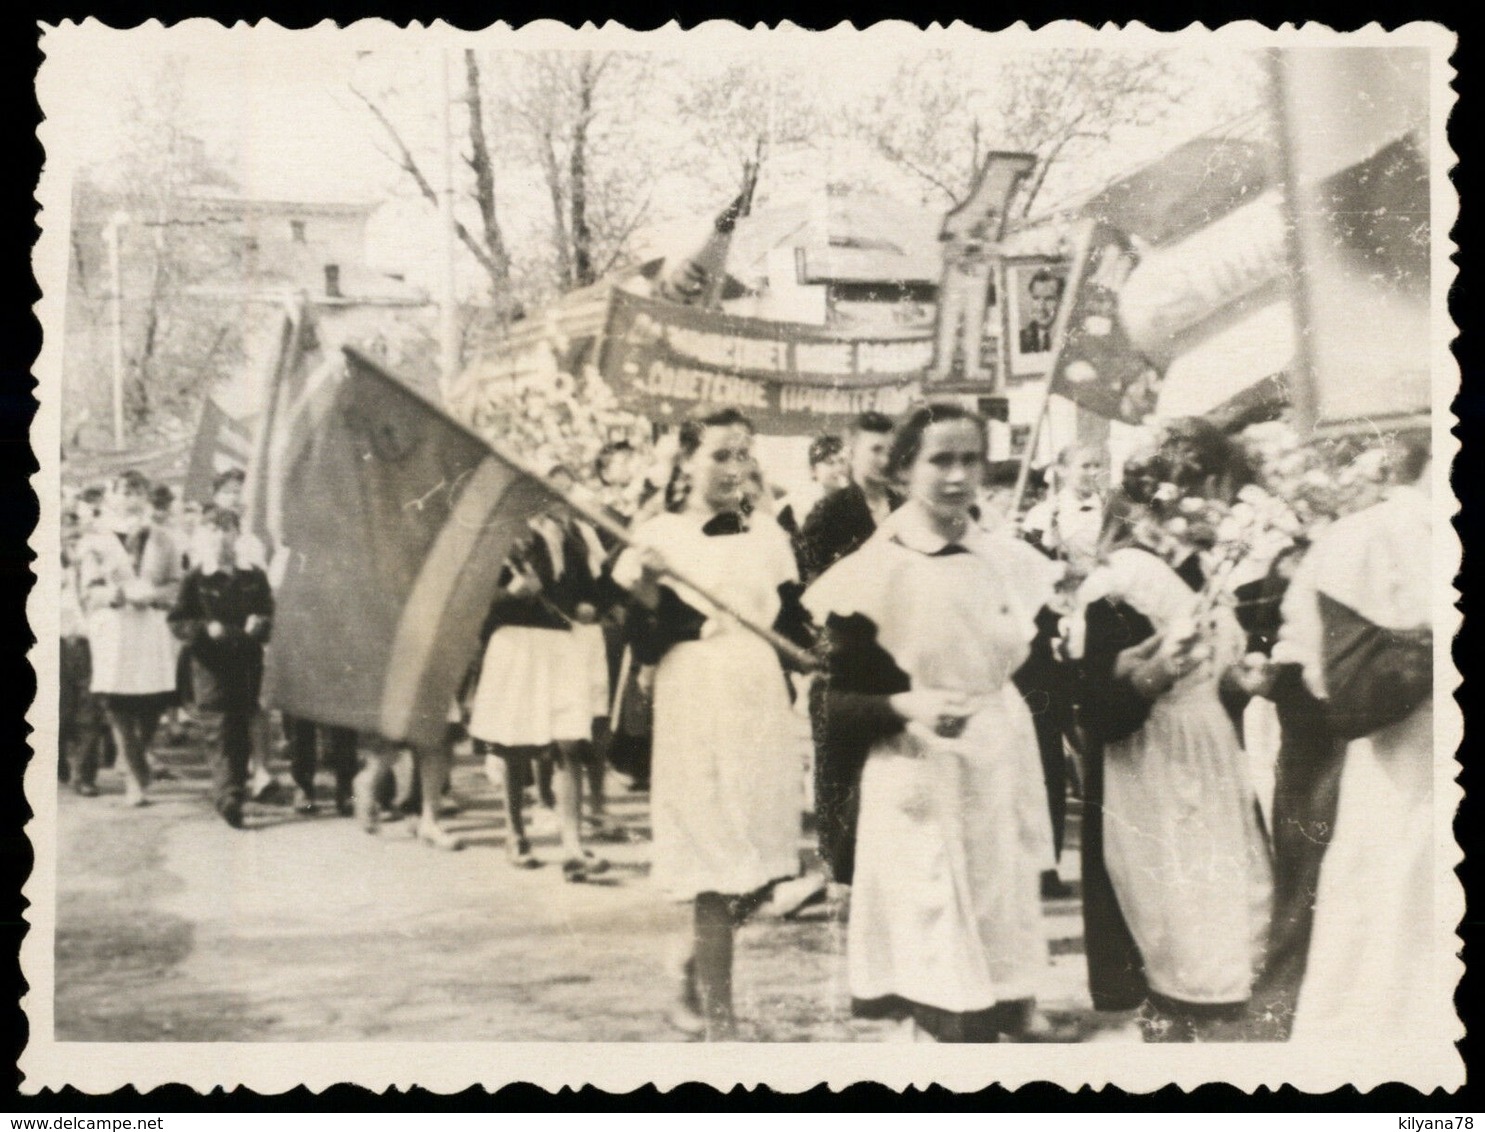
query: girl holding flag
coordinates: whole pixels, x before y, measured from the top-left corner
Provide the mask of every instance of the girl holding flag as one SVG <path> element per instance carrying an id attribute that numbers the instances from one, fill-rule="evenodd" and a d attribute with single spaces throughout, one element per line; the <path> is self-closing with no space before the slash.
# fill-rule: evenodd
<path id="1" fill-rule="evenodd" d="M 692 902 L 694 920 L 680 1003 L 671 1018 L 678 1028 L 719 1041 L 736 1036 L 731 986 L 734 929 L 763 902 L 771 883 L 797 875 L 803 797 L 796 750 L 789 743 L 789 702 L 785 679 L 773 648 L 670 574 L 672 569 L 760 626 L 776 623 L 797 588 L 794 557 L 787 534 L 773 520 L 747 524 L 741 512 L 753 463 L 751 422 L 734 410 L 724 410 L 680 428 L 673 486 L 678 509 L 658 514 L 633 530 L 634 543 L 615 564 L 614 579 L 633 595 L 637 662 L 655 665 L 652 786 L 653 879 L 672 895 Z"/>

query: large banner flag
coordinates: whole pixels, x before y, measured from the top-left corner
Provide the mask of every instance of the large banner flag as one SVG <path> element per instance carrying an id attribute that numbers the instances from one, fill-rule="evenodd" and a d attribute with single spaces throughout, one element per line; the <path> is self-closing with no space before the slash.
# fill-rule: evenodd
<path id="1" fill-rule="evenodd" d="M 291 438 L 279 455 L 282 536 L 287 565 L 276 593 L 277 612 L 266 685 L 268 702 L 289 714 L 424 746 L 443 741 L 450 703 L 479 645 L 478 636 L 508 551 L 551 492 L 517 462 L 493 449 L 368 357 L 347 346 L 342 371 L 322 382 L 297 409 Z"/>
<path id="2" fill-rule="evenodd" d="M 827 327 L 739 317 L 614 291 L 600 361 L 601 373 L 626 409 L 663 421 L 729 406 L 746 413 L 761 432 L 800 436 L 845 423 L 863 411 L 874 410 L 896 416 L 920 394 L 922 375 L 932 361 L 933 339 L 923 334 L 848 335 Z"/>
<path id="3" fill-rule="evenodd" d="M 251 424 L 239 420 L 225 411 L 214 398 L 208 396 L 203 408 L 184 483 L 183 496 L 188 501 L 204 504 L 211 499 L 213 482 L 216 476 L 231 469 L 246 470 L 252 455 L 254 430 Z"/>
<path id="4" fill-rule="evenodd" d="M 1287 157 L 1287 202 L 1295 237 L 1291 244 L 1300 294 L 1296 312 L 1305 385 L 1299 389 L 1305 415 L 1322 424 L 1422 421 L 1431 403 L 1430 359 L 1433 337 L 1431 315 L 1430 49 L 1425 47 L 1328 47 L 1284 49 L 1276 54 L 1276 92 Z"/>
<path id="5" fill-rule="evenodd" d="M 1085 222 L 1073 268 L 1070 291 L 1058 313 L 1052 340 L 1059 343 L 1050 377 L 1050 390 L 1104 417 L 1138 424 L 1154 410 L 1160 387 L 1160 372 L 1131 342 L 1120 315 L 1120 294 L 1139 260 L 1139 253 L 1126 233 L 1104 222 Z"/>
<path id="6" fill-rule="evenodd" d="M 312 308 L 302 295 L 286 304 L 274 344 L 265 361 L 266 398 L 249 463 L 244 502 L 246 527 L 273 549 L 282 541 L 282 518 L 283 452 L 293 436 L 304 433 L 303 417 L 315 390 L 324 384 L 338 366 L 338 360 L 324 358 Z"/>

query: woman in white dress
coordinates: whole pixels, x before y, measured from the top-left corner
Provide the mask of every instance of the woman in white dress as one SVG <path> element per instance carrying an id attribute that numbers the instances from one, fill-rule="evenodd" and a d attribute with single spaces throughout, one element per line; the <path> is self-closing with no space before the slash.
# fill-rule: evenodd
<path id="1" fill-rule="evenodd" d="M 684 499 L 679 510 L 662 513 L 635 527 L 634 544 L 616 563 L 613 578 L 636 598 L 636 660 L 655 664 L 651 800 L 654 846 L 652 879 L 672 896 L 693 901 L 694 924 L 681 1008 L 671 1018 L 680 1027 L 722 1041 L 735 1035 L 731 985 L 734 928 L 759 905 L 772 882 L 798 875 L 803 796 L 798 751 L 790 742 L 789 696 L 779 660 L 772 647 L 669 575 L 672 568 L 755 623 L 775 623 L 797 572 L 787 534 L 773 521 L 744 524 L 740 512 L 752 459 L 753 428 L 745 418 L 730 409 L 682 427 L 676 468 Z"/>
<path id="2" fill-rule="evenodd" d="M 1432 531 L 1426 439 L 1409 443 L 1387 500 L 1335 522 L 1318 536 L 1285 599 L 1283 642 L 1301 659 L 1305 682 L 1320 699 L 1334 734 L 1350 741 L 1345 751 L 1333 837 L 1320 869 L 1307 967 L 1299 992 L 1291 1041 L 1365 1044 L 1399 1049 L 1463 1033 L 1450 1001 L 1458 963 L 1452 923 L 1438 921 L 1433 898 L 1439 870 L 1435 868 L 1432 590 L 1429 566 Z"/>
<path id="3" fill-rule="evenodd" d="M 1040 877 L 1053 864 L 1053 841 L 1033 717 L 1010 678 L 1029 655 L 1037 613 L 1052 596 L 1058 567 L 1028 545 L 979 527 L 971 518 L 985 456 L 984 422 L 958 405 L 928 405 L 900 425 L 892 446 L 890 471 L 907 490 L 907 502 L 856 552 L 829 569 L 805 594 L 805 604 L 828 640 L 829 666 L 820 715 L 833 753 L 864 755 L 848 940 L 849 980 L 856 1014 L 903 1018 L 912 1037 L 948 1041 L 992 1041 L 1046 1031 L 1033 1000 L 1049 959 L 1042 923 Z"/>
<path id="4" fill-rule="evenodd" d="M 1209 608 L 1196 554 L 1170 564 L 1151 525 L 1158 503 L 1139 501 L 1107 536 L 1112 548 L 1081 586 L 1081 721 L 1102 768 L 1102 857 L 1118 908 L 1085 911 L 1090 956 L 1108 948 L 1105 933 L 1132 935 L 1146 990 L 1145 1035 L 1158 1040 L 1193 1040 L 1210 1024 L 1239 1018 L 1262 962 L 1271 911 L 1272 877 L 1268 847 L 1259 824 L 1254 784 L 1232 720 L 1218 695 L 1219 678 L 1243 656 L 1246 637 L 1228 608 Z M 1213 496 L 1240 461 L 1221 436 L 1202 427 L 1195 451 L 1179 429 L 1151 463 L 1158 481 L 1172 484 L 1185 496 Z"/>
<path id="5" fill-rule="evenodd" d="M 149 522 L 149 481 L 133 470 L 121 474 L 112 485 L 107 516 L 80 547 L 80 583 L 92 654 L 92 692 L 99 695 L 125 767 L 125 800 L 132 807 L 146 804 L 151 775 L 148 751 L 161 717 L 175 697 L 178 646 L 166 620 L 182 580 L 181 555 L 167 531 Z"/>

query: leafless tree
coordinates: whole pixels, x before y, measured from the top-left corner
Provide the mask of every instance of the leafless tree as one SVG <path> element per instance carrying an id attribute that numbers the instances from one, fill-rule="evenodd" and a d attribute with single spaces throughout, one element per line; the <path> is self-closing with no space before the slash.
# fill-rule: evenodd
<path id="1" fill-rule="evenodd" d="M 508 317 L 514 303 L 511 285 L 510 259 L 501 223 L 494 160 L 486 131 L 485 98 L 479 61 L 472 50 L 465 50 L 462 57 L 464 120 L 470 147 L 462 158 L 472 173 L 473 183 L 469 191 L 481 219 L 478 235 L 455 216 L 454 229 L 459 240 L 489 277 L 492 302 L 498 318 Z M 386 104 L 392 101 L 388 91 L 374 96 L 352 82 L 351 93 L 364 104 L 380 126 L 391 147 L 390 157 L 415 185 L 420 195 L 433 207 L 439 206 L 439 189 L 435 187 L 404 131 L 396 124 Z"/>
<path id="2" fill-rule="evenodd" d="M 550 211 L 550 240 L 554 275 L 561 291 L 589 285 L 610 271 L 626 254 L 631 237 L 649 216 L 656 176 L 665 163 L 651 138 L 643 135 L 644 107 L 653 85 L 657 64 L 642 56 L 624 53 L 542 51 L 500 56 L 507 72 L 496 108 L 511 134 L 513 146 L 538 168 Z"/>
<path id="3" fill-rule="evenodd" d="M 199 285 L 226 282 L 242 272 L 241 245 L 227 225 L 191 205 L 193 192 L 231 186 L 226 164 L 209 160 L 204 147 L 192 134 L 190 108 L 174 67 L 166 63 L 127 95 L 125 138 L 117 160 L 105 169 L 89 170 L 78 185 L 74 201 L 68 344 L 64 363 L 70 391 L 66 404 L 80 418 L 69 423 L 68 436 L 79 435 L 84 418 L 106 419 L 112 368 L 112 306 L 121 301 L 125 421 L 131 442 L 178 436 L 189 428 L 207 390 L 240 360 L 244 338 L 230 311 L 198 293 Z M 108 220 L 119 212 L 129 218 L 120 231 L 120 296 L 108 267 Z"/>
<path id="4" fill-rule="evenodd" d="M 480 52 L 465 50 L 460 58 L 462 159 L 468 171 L 460 188 L 460 200 L 472 203 L 477 223 L 456 219 L 456 236 L 489 277 L 495 317 L 502 324 L 521 308 L 533 281 L 539 294 L 550 287 L 519 266 L 531 257 L 516 246 L 522 236 L 507 225 L 505 215 L 520 213 L 530 202 L 511 203 L 509 185 L 531 174 L 540 185 L 548 215 L 544 255 L 556 290 L 568 290 L 595 282 L 623 257 L 631 237 L 648 216 L 656 163 L 639 132 L 637 110 L 647 93 L 654 66 L 643 58 L 620 53 Z M 432 155 L 417 143 L 417 107 L 409 104 L 408 89 L 417 85 L 405 72 L 376 90 L 355 86 L 351 89 L 381 127 L 390 157 L 428 204 L 438 205 L 439 189 L 427 172 Z"/>
<path id="5" fill-rule="evenodd" d="M 678 92 L 675 109 L 681 121 L 690 125 L 695 152 L 708 160 L 707 180 L 720 191 L 733 191 L 750 176 L 764 181 L 775 153 L 812 146 L 827 128 L 827 119 L 816 98 L 796 70 L 782 67 L 762 68 L 753 62 L 728 64 L 720 69 L 689 76 Z"/>
<path id="6" fill-rule="evenodd" d="M 1156 125 L 1178 104 L 1187 86 L 1167 52 L 1102 49 L 1030 49 L 990 69 L 944 52 L 933 52 L 903 63 L 874 101 L 856 116 L 857 129 L 887 160 L 925 185 L 951 207 L 964 199 L 987 152 L 998 149 L 1035 153 L 1040 160 L 1014 204 L 1015 214 L 1024 217 L 1035 207 L 1053 169 L 1111 144 L 1120 129 Z"/>

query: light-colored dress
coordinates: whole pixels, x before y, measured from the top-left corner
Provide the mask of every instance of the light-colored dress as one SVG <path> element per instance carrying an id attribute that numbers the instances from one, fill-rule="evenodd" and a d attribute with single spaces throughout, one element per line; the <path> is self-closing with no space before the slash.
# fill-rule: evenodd
<path id="1" fill-rule="evenodd" d="M 477 739 L 506 746 L 546 746 L 555 742 L 576 742 L 591 739 L 594 719 L 608 713 L 608 673 L 601 626 L 581 624 L 565 615 L 553 600 L 546 600 L 547 619 L 559 627 L 504 623 L 491 634 L 484 655 L 480 679 L 471 705 L 470 734 Z M 596 601 L 596 595 L 587 587 L 602 569 L 603 553 L 582 529 L 571 531 L 545 517 L 530 524 L 542 550 L 538 574 L 557 586 L 569 572 L 586 565 L 588 572 L 579 574 L 580 600 Z M 577 543 L 568 536 L 574 533 L 584 536 Z"/>
<path id="2" fill-rule="evenodd" d="M 709 616 L 700 640 L 677 643 L 661 658 L 655 674 L 651 795 L 654 849 L 653 880 L 668 893 L 683 899 L 707 892 L 743 894 L 798 873 L 803 797 L 800 752 L 792 734 L 787 688 L 778 657 L 771 646 L 715 609 L 687 586 L 674 585 L 679 598 Z M 757 623 L 771 626 L 780 611 L 779 586 L 797 578 L 788 538 L 775 522 L 760 522 L 740 534 L 708 536 L 698 515 L 663 513 L 641 524 L 632 532 L 636 546 L 656 548 L 671 567 Z M 633 550 L 621 555 L 612 574 L 620 586 L 633 587 L 641 572 Z"/>
<path id="3" fill-rule="evenodd" d="M 1218 674 L 1242 655 L 1245 637 L 1229 611 L 1218 608 L 1206 636 L 1213 655 L 1154 702 L 1143 728 L 1105 746 L 1104 857 L 1125 919 L 1142 955 L 1150 988 L 1169 999 L 1196 1004 L 1232 1004 L 1247 1001 L 1262 961 L 1271 912 L 1272 874 L 1268 848 L 1255 811 L 1256 791 L 1236 731 L 1218 696 Z M 1086 603 L 1106 597 L 1126 603 L 1149 620 L 1158 634 L 1193 617 L 1201 600 L 1166 562 L 1145 550 L 1119 549 L 1087 578 L 1079 595 Z"/>
<path id="4" fill-rule="evenodd" d="M 180 554 L 169 533 L 159 526 L 151 526 L 137 565 L 118 532 L 105 529 L 89 534 L 79 547 L 81 585 L 92 658 L 92 692 L 111 695 L 156 696 L 176 691 L 179 645 L 166 620 L 181 581 Z M 152 602 L 148 607 L 112 604 L 120 588 Z"/>
<path id="5" fill-rule="evenodd" d="M 1413 1041 L 1436 1041 L 1460 1027 L 1449 1001 L 1451 974 L 1439 971 L 1458 943 L 1435 918 L 1433 702 L 1431 696 L 1405 718 L 1349 744 L 1345 756 L 1333 838 L 1321 867 L 1307 969 L 1297 1002 L 1292 1041 L 1382 1043 L 1398 1047 Z M 1391 499 L 1339 521 L 1321 535 L 1295 577 L 1284 611 L 1301 627 L 1300 602 L 1313 606 L 1320 591 L 1377 625 L 1394 630 L 1411 630 L 1431 623 L 1430 572 L 1426 564 L 1431 535 L 1429 502 L 1411 489 L 1394 489 Z M 1317 693 L 1325 693 L 1321 654 L 1324 636 L 1316 632 L 1304 654 L 1306 678 Z"/>
<path id="6" fill-rule="evenodd" d="M 1052 595 L 1057 566 L 1021 542 L 973 527 L 955 551 L 925 526 L 912 503 L 897 511 L 860 550 L 831 567 L 808 591 L 804 601 L 818 624 L 859 614 L 876 623 L 878 643 L 911 679 L 913 688 L 962 692 L 978 706 L 957 738 L 944 738 L 916 724 L 873 745 L 863 770 L 848 942 L 849 979 L 853 998 L 865 1002 L 894 997 L 956 1013 L 985 1010 L 1000 1002 L 1034 997 L 1049 965 L 1039 895 L 1040 873 L 1054 866 L 1053 843 L 1038 746 L 1030 712 L 1009 678 L 1028 655 L 1036 613 Z"/>
<path id="7" fill-rule="evenodd" d="M 471 705 L 469 732 L 476 739 L 505 746 L 544 746 L 556 742 L 589 741 L 594 719 L 608 714 L 607 662 L 599 625 L 577 625 L 565 630 L 512 625 L 501 627 L 491 635 L 484 654 L 479 682 Z"/>

